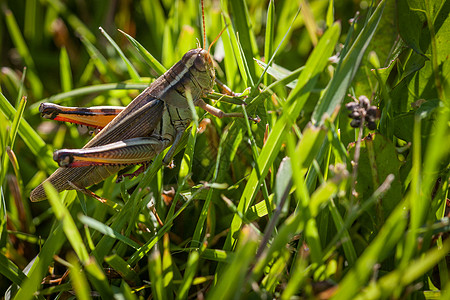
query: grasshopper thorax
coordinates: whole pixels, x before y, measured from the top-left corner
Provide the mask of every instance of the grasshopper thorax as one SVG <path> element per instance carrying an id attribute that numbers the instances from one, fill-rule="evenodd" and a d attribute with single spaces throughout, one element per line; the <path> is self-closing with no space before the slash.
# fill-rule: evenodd
<path id="1" fill-rule="evenodd" d="M 189 90 L 192 99 L 195 104 L 203 97 L 210 93 L 213 88 L 215 80 L 215 72 L 212 58 L 208 52 L 201 48 L 197 48 L 188 51 L 179 62 L 178 62 L 164 74 L 153 83 L 148 92 L 154 97 L 163 101 L 168 104 L 178 108 L 187 109 L 189 108 L 187 100 L 187 91 Z"/>

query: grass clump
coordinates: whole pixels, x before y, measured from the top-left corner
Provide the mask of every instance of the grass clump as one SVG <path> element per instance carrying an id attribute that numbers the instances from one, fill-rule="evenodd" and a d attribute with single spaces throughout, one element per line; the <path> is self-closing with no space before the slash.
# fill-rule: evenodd
<path id="1" fill-rule="evenodd" d="M 247 89 L 244 106 L 236 99 L 210 101 L 222 110 L 260 116 L 258 125 L 243 119 L 218 119 L 197 109 L 198 117 L 186 133 L 172 169 L 161 167 L 162 152 L 142 175 L 116 184 L 114 176 L 89 189 L 109 201 L 104 204 L 73 191 L 57 194 L 51 186 L 45 186 L 50 201 L 29 203 L 29 192 L 57 168 L 51 151 L 62 148 L 81 148 L 89 139 L 73 126 L 42 120 L 37 113 L 40 102 L 52 102 L 68 106 L 125 105 L 174 63 L 201 38 L 201 5 L 196 1 L 158 1 L 121 4 L 72 2 L 46 1 L 7 2 L 2 7 L 0 97 L 0 182 L 1 186 L 0 233 L 0 292 L 19 299 L 75 296 L 83 299 L 102 297 L 177 299 L 198 298 L 319 298 L 323 299 L 446 298 L 449 294 L 448 254 L 450 250 L 448 197 L 450 141 L 448 76 L 448 3 L 389 1 L 360 2 L 357 8 L 352 1 L 302 1 L 301 7 L 294 1 L 204 3 L 207 40 L 212 42 L 222 29 L 227 27 L 212 51 L 217 62 L 217 77 L 238 93 Z"/>

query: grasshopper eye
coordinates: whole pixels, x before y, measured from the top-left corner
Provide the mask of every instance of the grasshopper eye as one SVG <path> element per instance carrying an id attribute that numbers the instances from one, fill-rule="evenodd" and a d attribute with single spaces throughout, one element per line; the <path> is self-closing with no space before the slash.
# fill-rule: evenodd
<path id="1" fill-rule="evenodd" d="M 205 60 L 203 56 L 199 54 L 196 58 L 194 62 L 195 68 L 200 71 L 206 71 L 206 64 Z"/>

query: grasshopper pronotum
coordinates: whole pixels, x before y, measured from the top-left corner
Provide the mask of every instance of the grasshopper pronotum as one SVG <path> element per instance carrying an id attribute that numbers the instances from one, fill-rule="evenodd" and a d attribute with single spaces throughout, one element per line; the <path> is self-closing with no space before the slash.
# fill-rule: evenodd
<path id="1" fill-rule="evenodd" d="M 64 149 L 54 152 L 54 158 L 60 167 L 48 178 L 44 182 L 50 182 L 58 192 L 66 190 L 75 189 L 89 193 L 85 188 L 97 183 L 116 173 L 127 165 L 140 164 L 146 164 L 167 147 L 171 146 L 163 160 L 163 164 L 168 164 L 171 160 L 185 130 L 191 122 L 192 113 L 185 93 L 188 89 L 195 105 L 220 118 L 225 117 L 243 117 L 238 113 L 226 113 L 206 103 L 201 99 L 212 92 L 215 79 L 215 72 L 212 58 L 209 52 L 203 48 L 196 48 L 187 52 L 182 59 L 156 80 L 130 103 L 126 108 L 113 107 L 108 109 L 104 107 L 90 108 L 67 108 L 51 104 L 41 104 L 40 111 L 44 117 L 64 121 L 82 124 L 103 129 L 81 149 Z M 31 192 L 30 198 L 32 202 L 47 199 L 42 183 Z M 204 34 L 203 40 L 204 48 L 206 38 Z M 203 32 L 205 32 L 205 26 L 203 21 Z"/>

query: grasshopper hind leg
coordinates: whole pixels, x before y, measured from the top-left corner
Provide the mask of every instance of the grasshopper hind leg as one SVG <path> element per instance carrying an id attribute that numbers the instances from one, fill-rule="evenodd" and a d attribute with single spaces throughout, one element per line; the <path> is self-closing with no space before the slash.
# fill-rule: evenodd
<path id="1" fill-rule="evenodd" d="M 81 107 L 66 107 L 51 103 L 42 103 L 39 108 L 39 111 L 43 118 L 59 121 L 73 123 L 97 129 L 102 129 L 124 109 L 124 107 L 114 106 Z"/>
<path id="2" fill-rule="evenodd" d="M 60 167 L 68 168 L 101 165 L 132 165 L 146 163 L 150 162 L 153 158 L 165 148 L 166 144 L 165 142 L 155 137 L 142 137 L 140 138 L 134 138 L 99 146 L 80 149 L 64 149 L 54 152 L 54 160 L 58 163 Z"/>

